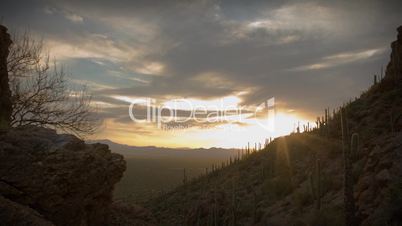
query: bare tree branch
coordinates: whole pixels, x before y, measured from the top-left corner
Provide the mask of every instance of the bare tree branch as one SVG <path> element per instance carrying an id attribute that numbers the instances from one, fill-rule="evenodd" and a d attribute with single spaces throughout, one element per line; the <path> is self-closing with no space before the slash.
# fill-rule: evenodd
<path id="1" fill-rule="evenodd" d="M 65 77 L 64 67 L 58 68 L 55 61 L 51 67 L 49 61 L 49 54 L 43 54 L 43 46 L 42 41 L 35 41 L 29 33 L 24 33 L 22 37 L 15 37 L 8 59 L 8 65 L 12 95 L 13 111 L 12 115 L 11 126 L 15 127 L 29 125 L 48 127 L 72 133 L 78 136 L 84 136 L 95 132 L 99 122 L 94 116 L 95 110 L 91 104 L 91 97 L 88 93 L 86 87 L 82 87 L 77 91 L 71 90 Z"/>

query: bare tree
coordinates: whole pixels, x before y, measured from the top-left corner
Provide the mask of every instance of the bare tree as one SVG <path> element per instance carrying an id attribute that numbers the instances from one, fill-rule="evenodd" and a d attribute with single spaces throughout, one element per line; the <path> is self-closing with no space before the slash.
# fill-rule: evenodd
<path id="1" fill-rule="evenodd" d="M 21 35 L 17 32 L 12 38 L 14 43 L 11 45 L 10 52 L 7 59 L 7 66 L 9 77 L 23 77 L 30 76 L 33 71 L 36 67 L 41 62 L 42 58 L 49 58 L 49 54 L 43 54 L 43 41 L 34 39 L 27 31 Z"/>
<path id="2" fill-rule="evenodd" d="M 42 41 L 35 40 L 28 32 L 20 36 L 15 34 L 14 43 L 10 49 L 10 53 L 8 59 L 8 66 L 10 81 L 10 88 L 12 92 L 12 100 L 13 110 L 11 118 L 11 126 L 17 127 L 27 125 L 32 125 L 52 128 L 82 136 L 94 133 L 98 125 L 98 121 L 94 116 L 95 110 L 91 104 L 91 97 L 84 86 L 79 89 L 74 91 L 67 81 L 65 71 L 55 63 L 51 65 L 49 62 L 49 53 L 44 53 Z"/>

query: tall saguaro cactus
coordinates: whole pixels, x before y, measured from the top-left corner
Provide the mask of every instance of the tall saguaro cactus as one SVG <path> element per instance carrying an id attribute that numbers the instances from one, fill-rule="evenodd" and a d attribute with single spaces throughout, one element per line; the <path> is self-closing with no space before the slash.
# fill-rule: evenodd
<path id="1" fill-rule="evenodd" d="M 310 176 L 310 183 L 313 199 L 314 197 L 315 203 L 315 208 L 318 210 L 322 209 L 321 208 L 321 192 L 322 194 L 321 185 L 321 166 L 320 159 L 316 159 L 315 164 L 314 173 L 311 173 Z"/>
<path id="2" fill-rule="evenodd" d="M 329 125 L 330 117 L 330 109 L 328 108 L 326 109 L 325 110 L 325 132 L 328 139 L 330 131 Z"/>
<path id="3" fill-rule="evenodd" d="M 231 224 L 232 226 L 236 226 L 237 224 L 237 217 L 236 219 L 237 211 L 237 205 L 238 207 L 236 192 L 236 186 L 234 180 L 232 180 L 232 192 L 231 209 L 231 216 L 232 220 Z"/>
<path id="4" fill-rule="evenodd" d="M 256 224 L 257 222 L 257 201 L 258 203 L 257 195 L 255 190 L 252 190 L 253 198 L 253 203 L 252 216 L 252 220 L 253 224 Z"/>
<path id="5" fill-rule="evenodd" d="M 351 152 L 349 146 L 349 139 L 347 124 L 347 119 L 346 115 L 345 108 L 341 108 L 341 121 L 342 137 L 342 141 L 344 161 L 344 199 L 345 221 L 345 226 L 352 226 L 356 225 L 355 212 L 355 205 L 353 193 L 353 178 L 352 169 Z"/>
<path id="6" fill-rule="evenodd" d="M 358 133 L 354 133 L 352 134 L 351 145 L 351 155 L 352 161 L 356 160 L 357 157 L 359 153 L 359 135 Z"/>
<path id="7" fill-rule="evenodd" d="M 0 26 L 0 130 L 7 130 L 10 126 L 11 116 L 12 112 L 11 93 L 9 85 L 9 82 L 7 66 L 7 59 L 9 52 L 9 48 L 12 42 L 10 36 L 7 32 L 7 28 L 1 25 Z"/>
<path id="8" fill-rule="evenodd" d="M 187 177 L 186 170 L 187 169 L 183 168 L 183 184 L 186 184 L 187 182 Z"/>

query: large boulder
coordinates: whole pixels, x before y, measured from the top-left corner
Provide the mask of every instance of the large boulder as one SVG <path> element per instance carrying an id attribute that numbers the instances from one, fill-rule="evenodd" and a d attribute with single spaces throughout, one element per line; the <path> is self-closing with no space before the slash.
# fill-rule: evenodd
<path id="1" fill-rule="evenodd" d="M 43 217 L 44 221 L 49 221 L 56 225 L 107 225 L 111 210 L 113 187 L 121 178 L 126 168 L 125 162 L 122 155 L 111 153 L 107 145 L 99 144 L 86 144 L 81 140 L 71 135 L 59 135 L 53 130 L 35 127 L 25 127 L 17 129 L 13 129 L 4 134 L 0 135 L 0 196 L 18 206 L 24 206 L 28 207 Z M 7 205 L 0 205 L 0 212 L 6 212 Z M 24 225 L 23 223 L 14 225 Z"/>

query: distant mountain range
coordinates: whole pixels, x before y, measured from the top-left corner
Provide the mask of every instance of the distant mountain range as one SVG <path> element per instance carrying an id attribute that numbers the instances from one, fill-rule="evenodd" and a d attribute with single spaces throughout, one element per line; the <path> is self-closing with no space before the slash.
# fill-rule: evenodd
<path id="1" fill-rule="evenodd" d="M 185 158 L 217 159 L 221 160 L 229 158 L 231 156 L 237 156 L 238 152 L 238 149 L 211 148 L 199 148 L 195 149 L 187 148 L 172 148 L 149 146 L 133 146 L 122 144 L 116 143 L 112 141 L 107 139 L 101 140 L 90 140 L 86 143 L 98 143 L 107 144 L 112 151 L 113 152 L 121 154 L 127 158 Z"/>
<path id="2" fill-rule="evenodd" d="M 123 200 L 134 203 L 142 200 L 146 200 L 153 191 L 168 191 L 182 184 L 183 178 L 183 171 L 185 168 L 188 179 L 194 178 L 204 173 L 207 167 L 210 171 L 212 164 L 220 166 L 222 162 L 227 162 L 232 157 L 237 156 L 239 150 L 233 149 L 211 148 L 207 149 L 203 148 L 194 149 L 188 148 L 170 148 L 150 146 L 131 146 L 117 143 L 107 140 L 95 140 L 87 141 L 87 143 L 100 143 L 109 145 L 112 152 L 121 154 L 125 157 L 127 168 L 121 181 L 116 185 L 114 193 L 114 199 Z"/>

